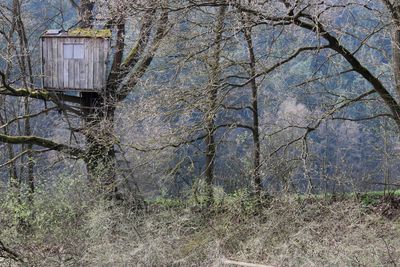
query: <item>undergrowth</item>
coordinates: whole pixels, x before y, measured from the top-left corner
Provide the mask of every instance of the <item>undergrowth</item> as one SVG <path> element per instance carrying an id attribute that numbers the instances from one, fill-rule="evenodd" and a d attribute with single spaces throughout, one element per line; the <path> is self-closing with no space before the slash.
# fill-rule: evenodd
<path id="1" fill-rule="evenodd" d="M 82 185 L 71 183 L 63 186 L 66 190 L 49 193 L 45 191 L 37 194 L 32 214 L 26 213 L 26 209 L 11 209 L 10 199 L 4 198 L 0 207 L 0 240 L 15 252 L 22 256 L 26 266 L 221 266 L 223 259 L 227 259 L 278 266 L 395 266 L 400 260 L 400 220 L 396 211 L 399 209 L 397 195 L 385 199 L 377 194 L 339 198 L 311 196 L 307 197 L 289 196 L 281 196 L 261 201 L 256 200 L 245 191 L 239 191 L 234 194 L 220 196 L 211 209 L 206 210 L 202 204 L 190 199 L 186 201 L 160 198 L 149 202 L 146 209 L 136 210 L 128 205 L 114 205 L 109 202 L 94 198 L 88 193 L 83 193 Z M 12 260 L 2 258 L 0 264 L 20 265 Z"/>

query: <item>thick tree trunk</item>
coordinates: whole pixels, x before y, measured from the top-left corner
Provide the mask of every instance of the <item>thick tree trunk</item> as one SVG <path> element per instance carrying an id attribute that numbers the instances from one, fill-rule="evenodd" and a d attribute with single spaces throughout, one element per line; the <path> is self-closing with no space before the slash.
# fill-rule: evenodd
<path id="1" fill-rule="evenodd" d="M 84 120 L 85 126 L 85 130 L 84 132 L 86 140 L 87 155 L 85 159 L 89 181 L 94 185 L 97 185 L 99 190 L 103 193 L 106 198 L 113 199 L 119 198 L 116 181 L 117 180 L 116 163 L 116 156 L 114 144 L 115 140 L 114 117 L 115 109 L 114 105 L 106 102 L 102 96 L 96 93 L 82 93 L 83 104 L 83 109 L 86 111 Z"/>
<path id="2" fill-rule="evenodd" d="M 86 140 L 86 156 L 85 158 L 89 180 L 99 182 L 101 190 L 105 192 L 108 197 L 119 198 L 117 187 L 116 154 L 114 146 L 115 142 L 114 125 L 114 117 L 116 101 L 122 101 L 127 95 L 128 90 L 121 93 L 125 87 L 133 88 L 152 61 L 154 55 L 153 49 L 156 49 L 168 28 L 168 11 L 161 12 L 158 25 L 151 43 L 149 42 L 152 26 L 156 25 L 152 17 L 159 5 L 154 5 L 154 10 L 149 10 L 150 16 L 144 19 L 136 46 L 131 51 L 125 60 L 123 58 L 125 43 L 125 19 L 123 15 L 120 17 L 114 17 L 107 23 L 106 27 L 111 27 L 116 26 L 116 40 L 110 73 L 107 79 L 107 85 L 100 94 L 92 93 L 82 93 L 82 106 L 86 113 L 84 117 L 85 127 L 84 133 Z M 74 8 L 78 10 L 80 18 L 79 27 L 93 27 L 93 11 L 96 1 L 86 0 L 81 0 L 79 4 L 75 1 L 70 1 Z M 143 61 L 139 60 L 142 54 L 145 56 Z M 135 75 L 130 71 L 136 68 Z M 123 83 L 126 78 L 127 84 Z"/>
<path id="3" fill-rule="evenodd" d="M 112 94 L 115 90 L 107 88 L 100 93 L 88 92 L 81 92 L 82 102 L 82 108 L 84 111 L 84 116 L 83 120 L 85 125 L 84 134 L 86 141 L 86 155 L 85 160 L 88 179 L 90 183 L 98 189 L 103 196 L 108 199 L 116 199 L 120 198 L 118 194 L 116 162 L 116 154 L 114 144 L 115 131 L 114 124 L 115 106 L 111 99 L 116 99 Z M 81 0 L 79 6 L 74 6 L 78 9 L 80 20 L 79 27 L 85 28 L 89 28 L 93 27 L 93 16 L 94 2 L 89 0 Z M 119 53 L 122 61 L 122 51 L 117 50 L 117 55 Z"/>

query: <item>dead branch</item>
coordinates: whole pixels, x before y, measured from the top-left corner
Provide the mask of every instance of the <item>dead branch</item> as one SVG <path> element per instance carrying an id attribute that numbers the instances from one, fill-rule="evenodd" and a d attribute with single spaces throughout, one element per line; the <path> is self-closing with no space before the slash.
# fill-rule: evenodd
<path id="1" fill-rule="evenodd" d="M 0 258 L 10 259 L 17 262 L 23 263 L 25 262 L 23 258 L 20 254 L 13 250 L 5 246 L 3 242 L 0 239 Z"/>

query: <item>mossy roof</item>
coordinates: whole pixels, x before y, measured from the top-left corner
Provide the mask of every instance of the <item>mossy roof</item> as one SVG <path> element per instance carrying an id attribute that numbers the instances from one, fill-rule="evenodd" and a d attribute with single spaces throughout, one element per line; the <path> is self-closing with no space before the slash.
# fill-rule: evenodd
<path id="1" fill-rule="evenodd" d="M 75 28 L 68 31 L 68 35 L 71 36 L 87 37 L 106 38 L 110 38 L 112 33 L 111 34 L 111 30 L 107 29 L 97 30 L 99 29 L 83 28 Z"/>

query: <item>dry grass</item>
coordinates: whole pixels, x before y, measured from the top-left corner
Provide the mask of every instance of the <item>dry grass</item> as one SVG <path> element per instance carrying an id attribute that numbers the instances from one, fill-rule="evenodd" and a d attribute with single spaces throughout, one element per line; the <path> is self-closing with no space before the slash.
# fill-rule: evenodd
<path id="1" fill-rule="evenodd" d="M 63 241 L 58 238 L 59 242 L 57 249 L 53 249 L 52 254 L 32 257 L 37 265 L 56 266 L 64 262 L 65 266 L 219 266 L 222 258 L 227 258 L 247 262 L 267 264 L 277 266 L 395 266 L 400 260 L 400 219 L 388 219 L 371 209 L 354 200 L 347 200 L 330 203 L 320 200 L 311 200 L 300 201 L 289 197 L 275 200 L 257 211 L 251 202 L 246 203 L 241 199 L 233 199 L 211 213 L 200 212 L 192 207 L 184 206 L 169 208 L 153 204 L 149 212 L 141 213 L 130 211 L 122 207 L 111 209 L 98 205 L 85 215 L 84 224 L 77 229 L 75 239 L 70 236 Z M 24 254 L 22 245 L 17 251 Z"/>
<path id="2" fill-rule="evenodd" d="M 164 265 L 189 266 L 214 266 L 222 257 L 243 261 L 284 266 L 395 266 L 396 262 L 400 262 L 400 226 L 398 220 L 389 220 L 376 213 L 371 211 L 355 201 L 343 201 L 329 204 L 316 201 L 309 203 L 302 203 L 292 199 L 280 199 L 274 201 L 268 208 L 264 208 L 256 215 L 251 211 L 243 211 L 242 207 L 236 203 L 223 211 L 212 215 L 194 212 L 188 208 L 162 209 L 138 217 L 132 214 L 96 211 L 92 214 L 88 227 L 94 230 L 94 238 L 88 244 L 87 253 L 82 259 L 82 264 L 96 266 L 100 265 L 121 266 L 134 263 L 139 266 L 160 266 Z M 111 218 L 120 218 L 114 227 L 101 230 L 103 225 L 110 225 Z"/>

